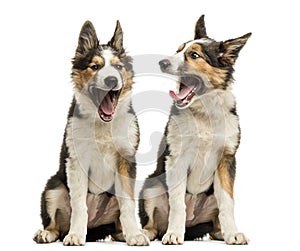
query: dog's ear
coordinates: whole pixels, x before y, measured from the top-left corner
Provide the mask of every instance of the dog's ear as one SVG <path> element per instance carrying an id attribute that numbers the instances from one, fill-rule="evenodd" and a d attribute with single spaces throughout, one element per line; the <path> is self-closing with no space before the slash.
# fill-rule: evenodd
<path id="1" fill-rule="evenodd" d="M 98 47 L 99 43 L 95 29 L 92 23 L 93 22 L 87 21 L 83 24 L 79 37 L 78 42 L 78 46 L 76 50 L 76 53 L 83 55 L 88 51 L 91 49 L 94 49 Z"/>
<path id="2" fill-rule="evenodd" d="M 238 55 L 240 51 L 244 46 L 251 35 L 251 33 L 248 33 L 238 38 L 228 40 L 224 42 L 221 42 L 219 48 L 219 56 L 218 54 L 219 60 L 220 60 L 225 64 L 229 64 L 233 65 L 238 57 Z"/>
<path id="3" fill-rule="evenodd" d="M 123 43 L 123 33 L 119 20 L 117 20 L 115 31 L 113 36 L 109 42 L 108 44 L 115 49 L 118 53 L 122 53 L 124 52 Z"/>
<path id="4" fill-rule="evenodd" d="M 196 23 L 195 28 L 194 40 L 195 39 L 208 38 L 206 31 L 205 23 L 204 19 L 204 15 L 202 15 L 198 20 Z"/>

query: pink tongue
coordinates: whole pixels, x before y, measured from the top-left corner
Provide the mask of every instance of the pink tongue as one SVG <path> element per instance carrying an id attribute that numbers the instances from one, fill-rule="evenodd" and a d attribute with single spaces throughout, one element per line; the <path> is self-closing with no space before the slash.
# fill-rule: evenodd
<path id="1" fill-rule="evenodd" d="M 100 106 L 102 110 L 106 115 L 110 115 L 114 114 L 114 107 L 109 94 L 107 94 L 102 102 Z"/>
<path id="2" fill-rule="evenodd" d="M 169 93 L 169 95 L 175 100 L 181 100 L 185 98 L 190 92 L 193 89 L 185 86 L 183 86 L 183 87 L 177 95 L 174 91 L 170 90 Z"/>

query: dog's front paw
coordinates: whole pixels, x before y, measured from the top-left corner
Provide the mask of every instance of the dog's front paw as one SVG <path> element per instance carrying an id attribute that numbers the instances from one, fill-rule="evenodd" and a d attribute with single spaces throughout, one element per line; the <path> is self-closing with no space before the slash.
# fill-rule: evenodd
<path id="1" fill-rule="evenodd" d="M 163 236 L 162 240 L 162 244 L 166 245 L 167 244 L 174 245 L 183 244 L 184 240 L 184 234 L 181 234 L 172 232 L 168 232 Z"/>
<path id="2" fill-rule="evenodd" d="M 50 243 L 56 241 L 58 238 L 58 233 L 55 231 L 42 230 L 38 230 L 35 234 L 33 238 L 33 240 L 37 242 L 38 243 Z"/>
<path id="3" fill-rule="evenodd" d="M 242 233 L 236 233 L 226 234 L 227 233 L 223 234 L 225 242 L 227 243 L 225 244 L 234 245 L 246 245 L 250 242 L 249 241 L 246 236 Z"/>
<path id="4" fill-rule="evenodd" d="M 128 237 L 126 237 L 126 243 L 130 246 L 146 246 L 150 245 L 150 241 L 148 237 L 145 235 L 141 233 L 140 234 L 132 235 L 128 235 Z"/>
<path id="5" fill-rule="evenodd" d="M 78 234 L 74 233 L 70 233 L 64 238 L 63 243 L 63 245 L 70 246 L 77 246 L 84 245 L 85 243 L 85 236 L 83 235 Z"/>

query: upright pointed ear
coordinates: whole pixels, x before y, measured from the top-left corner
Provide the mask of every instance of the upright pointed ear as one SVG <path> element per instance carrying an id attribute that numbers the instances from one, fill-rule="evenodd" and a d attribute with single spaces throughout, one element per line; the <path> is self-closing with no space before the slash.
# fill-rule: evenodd
<path id="1" fill-rule="evenodd" d="M 196 23 L 195 28 L 194 40 L 195 39 L 208 38 L 207 33 L 206 35 L 206 30 L 204 18 L 204 15 L 202 15 L 198 20 Z"/>
<path id="2" fill-rule="evenodd" d="M 76 50 L 76 53 L 83 55 L 88 51 L 91 49 L 94 49 L 98 47 L 99 43 L 96 32 L 92 23 L 93 22 L 87 21 L 83 24 L 81 31 L 80 32 L 80 33 L 78 41 L 78 46 Z"/>
<path id="3" fill-rule="evenodd" d="M 221 42 L 219 48 L 219 58 L 223 63 L 228 64 L 228 63 L 232 65 L 233 65 L 238 57 L 238 55 L 240 51 L 244 46 L 251 35 L 251 33 L 248 33 L 243 36 L 235 39 L 231 39 L 224 42 Z"/>
<path id="4" fill-rule="evenodd" d="M 122 53 L 124 52 L 123 43 L 123 33 L 119 20 L 117 20 L 116 26 L 114 34 L 112 38 L 108 44 L 114 48 L 118 53 Z"/>

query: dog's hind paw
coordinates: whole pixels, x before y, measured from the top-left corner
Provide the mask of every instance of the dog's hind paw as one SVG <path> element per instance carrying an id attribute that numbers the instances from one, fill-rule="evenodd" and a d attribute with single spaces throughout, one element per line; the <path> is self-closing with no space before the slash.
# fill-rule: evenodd
<path id="1" fill-rule="evenodd" d="M 152 241 L 156 238 L 157 234 L 155 233 L 153 232 L 155 231 L 151 231 L 147 229 L 141 229 L 140 231 L 150 239 L 150 241 Z"/>
<path id="2" fill-rule="evenodd" d="M 226 243 L 226 244 L 233 245 L 246 245 L 250 242 L 249 241 L 246 236 L 242 233 L 234 233 L 230 234 L 222 234 L 224 235 L 224 239 Z"/>
<path id="3" fill-rule="evenodd" d="M 170 233 L 166 233 L 163 237 L 162 240 L 162 244 L 167 245 L 167 244 L 174 245 L 183 244 L 184 240 L 184 234 L 178 234 L 171 232 Z"/>
<path id="4" fill-rule="evenodd" d="M 132 235 L 128 235 L 130 236 L 126 237 L 126 243 L 130 246 L 146 246 L 150 245 L 150 241 L 148 237 L 145 235 L 141 233 L 140 234 Z"/>
<path id="5" fill-rule="evenodd" d="M 85 237 L 84 235 L 80 235 L 75 233 L 70 233 L 64 238 L 63 243 L 63 245 L 68 246 L 77 246 L 84 245 L 85 243 Z"/>
<path id="6" fill-rule="evenodd" d="M 33 238 L 34 241 L 38 243 L 48 243 L 55 242 L 58 238 L 58 232 L 56 231 L 42 230 L 38 230 L 35 234 Z"/>

